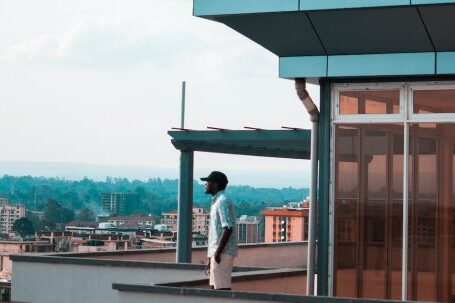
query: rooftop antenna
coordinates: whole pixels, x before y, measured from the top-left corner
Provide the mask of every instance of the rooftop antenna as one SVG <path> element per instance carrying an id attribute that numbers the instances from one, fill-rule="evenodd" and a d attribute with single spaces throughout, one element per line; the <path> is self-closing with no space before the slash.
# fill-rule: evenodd
<path id="1" fill-rule="evenodd" d="M 184 129 L 185 127 L 185 107 L 186 89 L 186 81 L 182 81 L 182 92 L 181 109 L 181 129 Z"/>

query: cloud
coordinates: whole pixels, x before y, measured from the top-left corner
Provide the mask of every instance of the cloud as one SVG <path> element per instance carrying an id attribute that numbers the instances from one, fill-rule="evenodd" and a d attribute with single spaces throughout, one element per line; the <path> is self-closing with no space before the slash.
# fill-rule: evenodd
<path id="1" fill-rule="evenodd" d="M 153 62 L 157 64 L 165 64 L 170 61 L 174 61 L 180 56 L 197 47 L 200 43 L 188 40 L 185 32 L 181 29 L 172 29 L 158 26 L 152 27 L 142 24 L 125 23 L 107 19 L 99 19 L 81 22 L 72 26 L 61 35 L 44 35 L 37 38 L 21 41 L 10 47 L 4 52 L 4 56 L 11 60 L 22 62 L 49 63 L 47 64 L 66 65 L 82 68 L 107 69 L 123 69 L 147 62 Z"/>

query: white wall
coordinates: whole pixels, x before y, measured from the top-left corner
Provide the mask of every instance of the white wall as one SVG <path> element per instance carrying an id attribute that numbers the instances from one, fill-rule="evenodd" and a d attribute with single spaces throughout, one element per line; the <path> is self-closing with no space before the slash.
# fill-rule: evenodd
<path id="1" fill-rule="evenodd" d="M 142 268 L 110 266 L 104 266 L 61 264 L 35 263 L 14 261 L 13 266 L 12 300 L 20 302 L 45 303 L 119 303 L 125 301 L 118 300 L 118 291 L 112 289 L 112 283 L 116 282 L 121 283 L 156 283 L 182 279 L 182 277 L 202 277 L 203 273 L 199 270 L 155 268 Z"/>

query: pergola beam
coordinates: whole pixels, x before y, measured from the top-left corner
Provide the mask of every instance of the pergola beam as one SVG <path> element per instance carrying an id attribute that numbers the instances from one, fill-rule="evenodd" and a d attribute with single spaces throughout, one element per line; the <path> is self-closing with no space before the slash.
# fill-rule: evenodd
<path id="1" fill-rule="evenodd" d="M 297 159 L 309 159 L 310 155 L 310 140 L 311 132 L 307 130 L 227 130 L 225 131 L 173 131 L 169 132 L 174 146 L 180 150 L 186 150 L 190 149 L 195 151 L 244 155 L 267 157 L 271 157 Z"/>
<path id="2" fill-rule="evenodd" d="M 179 194 L 178 203 L 178 225 L 176 263 L 191 263 L 192 236 L 193 179 L 193 171 L 194 151 L 243 155 L 269 157 L 297 159 L 310 159 L 311 131 L 302 129 L 284 130 L 222 130 L 198 131 L 183 129 L 180 131 L 170 131 L 169 134 L 172 138 L 172 143 L 176 149 L 181 150 L 180 163 Z"/>

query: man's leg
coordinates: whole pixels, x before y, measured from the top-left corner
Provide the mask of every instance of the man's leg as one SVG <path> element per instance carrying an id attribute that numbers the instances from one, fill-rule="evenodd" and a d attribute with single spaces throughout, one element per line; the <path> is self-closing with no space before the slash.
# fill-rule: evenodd
<path id="1" fill-rule="evenodd" d="M 211 257 L 210 259 L 210 263 L 209 280 L 209 287 L 210 285 L 211 289 L 215 289 L 215 283 L 214 270 L 215 264 L 213 263 L 217 263 L 214 261 L 214 257 Z"/>
<path id="2" fill-rule="evenodd" d="M 216 263 L 213 257 L 213 264 L 212 262 L 213 267 L 211 267 L 211 277 L 213 277 L 213 289 L 220 290 L 231 290 L 231 277 L 234 257 L 226 254 L 222 254 L 220 263 Z"/>

